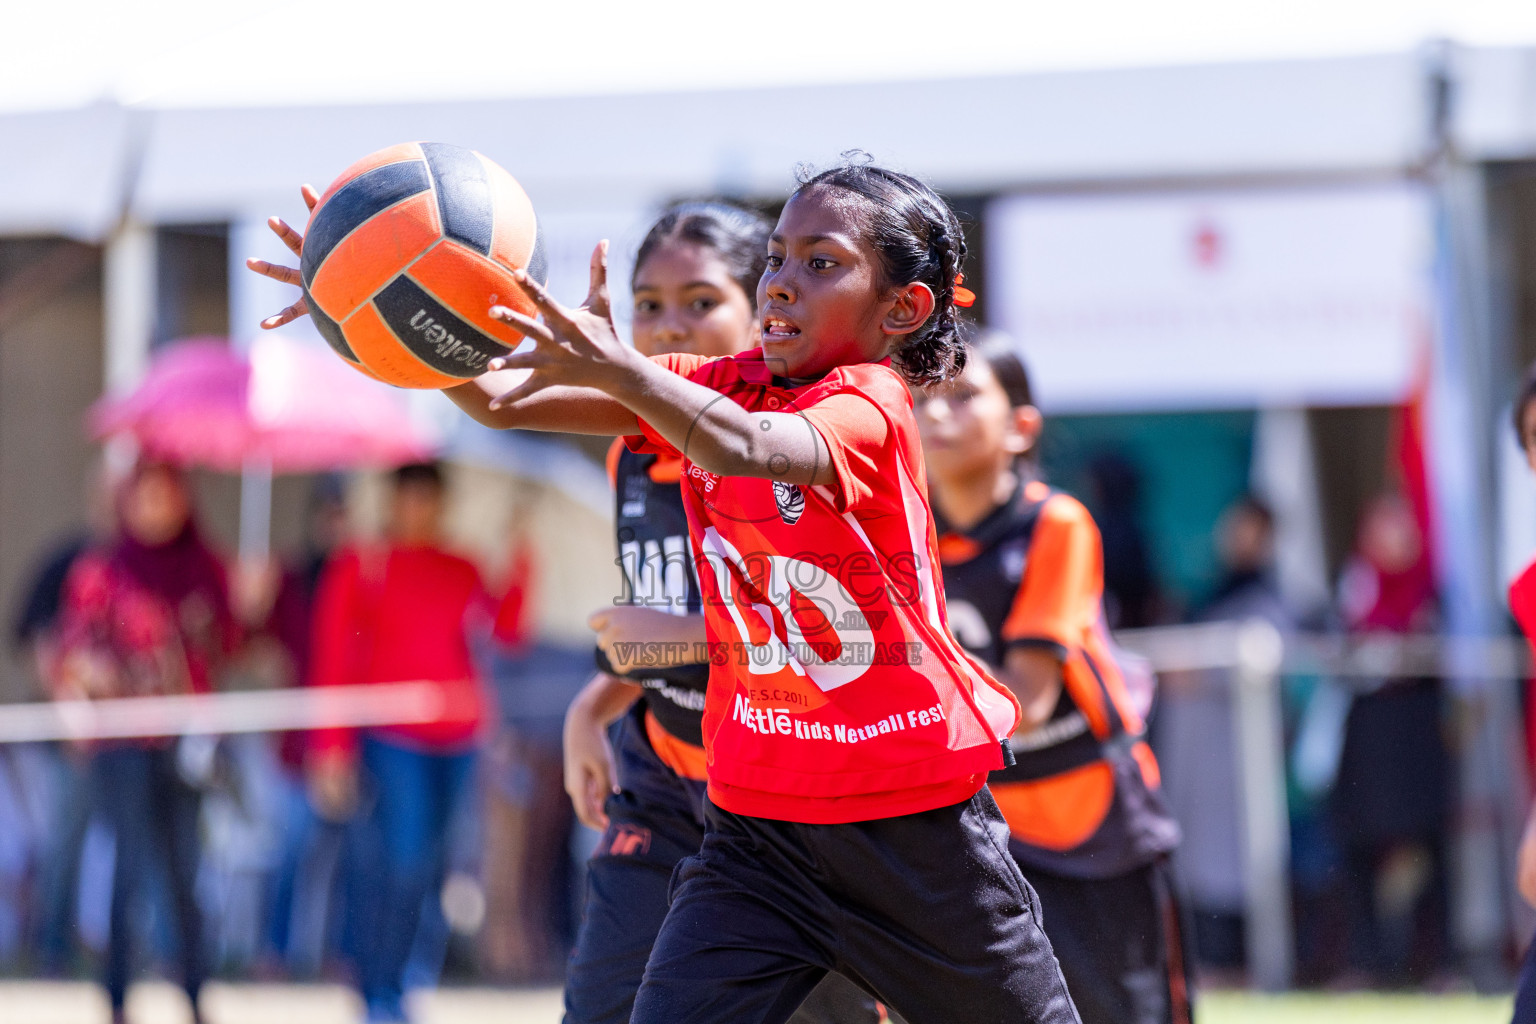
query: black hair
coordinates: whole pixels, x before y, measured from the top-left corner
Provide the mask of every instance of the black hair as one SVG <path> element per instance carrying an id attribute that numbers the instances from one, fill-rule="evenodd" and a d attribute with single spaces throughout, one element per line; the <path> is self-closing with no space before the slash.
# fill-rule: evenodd
<path id="1" fill-rule="evenodd" d="M 662 243 L 675 239 L 707 247 L 721 258 L 734 282 L 745 292 L 750 303 L 755 301 L 757 286 L 765 267 L 768 240 L 773 226 L 761 213 L 725 202 L 708 201 L 680 203 L 666 209 L 644 236 L 637 251 L 631 281 L 632 286 L 642 266 Z"/>
<path id="2" fill-rule="evenodd" d="M 442 490 L 444 486 L 444 477 L 440 463 L 436 461 L 429 461 L 402 465 L 393 472 L 392 481 L 395 488 L 426 485 Z"/>
<path id="3" fill-rule="evenodd" d="M 908 383 L 919 388 L 952 378 L 964 368 L 966 352 L 959 332 L 961 321 L 955 301 L 956 278 L 961 274 L 967 248 L 961 224 L 946 202 L 930 187 L 914 177 L 873 164 L 866 153 L 849 151 L 842 166 L 816 173 L 802 167 L 796 195 L 820 189 L 837 189 L 862 199 L 866 215 L 862 228 L 865 237 L 879 255 L 888 283 L 899 286 L 920 282 L 930 287 L 935 299 L 935 309 L 926 322 L 895 352 L 893 359 Z"/>
<path id="4" fill-rule="evenodd" d="M 1526 371 L 1520 392 L 1513 406 L 1512 419 L 1517 441 L 1522 451 L 1526 450 L 1528 442 L 1525 436 L 1524 422 L 1526 410 L 1536 401 L 1536 363 L 1533 363 Z"/>
<path id="5" fill-rule="evenodd" d="M 967 330 L 962 332 L 968 356 L 978 357 L 983 360 L 1007 396 L 1011 409 L 1034 405 L 1030 376 L 1017 345 L 1011 337 L 999 331 L 991 330 Z"/>

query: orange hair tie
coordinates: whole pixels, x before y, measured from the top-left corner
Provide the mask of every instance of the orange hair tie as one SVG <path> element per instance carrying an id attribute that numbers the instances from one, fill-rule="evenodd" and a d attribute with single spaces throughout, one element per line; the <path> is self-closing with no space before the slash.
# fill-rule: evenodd
<path id="1" fill-rule="evenodd" d="M 967 308 L 972 306 L 976 300 L 976 294 L 971 290 L 963 287 L 964 276 L 963 273 L 955 275 L 954 286 L 953 302 L 957 306 Z"/>

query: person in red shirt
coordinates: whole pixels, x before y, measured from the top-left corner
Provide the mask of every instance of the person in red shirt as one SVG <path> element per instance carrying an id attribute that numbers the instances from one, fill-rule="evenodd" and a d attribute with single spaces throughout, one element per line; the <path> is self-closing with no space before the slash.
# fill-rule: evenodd
<path id="1" fill-rule="evenodd" d="M 444 549 L 440 533 L 445 486 L 435 463 L 401 467 L 394 475 L 385 543 L 344 547 L 323 570 L 316 595 L 311 659 L 313 683 L 327 685 L 428 681 L 442 689 L 445 712 L 439 721 L 394 725 L 366 730 L 332 729 L 312 733 L 308 762 L 312 799 L 323 816 L 346 817 L 365 792 L 371 804 L 370 824 L 381 849 L 377 896 L 363 906 L 359 974 L 370 1021 L 403 1020 L 403 975 L 425 896 L 441 883 L 447 832 L 467 789 L 488 710 L 488 697 L 471 654 L 470 631 L 490 631 L 497 612 L 473 563 Z M 503 639 L 515 633 L 517 609 L 505 606 L 494 632 Z"/>
<path id="2" fill-rule="evenodd" d="M 1513 406 L 1513 425 L 1518 442 L 1532 470 L 1536 473 L 1536 363 L 1527 370 L 1521 393 Z M 1511 584 L 1509 594 L 1511 612 L 1536 655 L 1536 561 L 1532 561 Z M 1517 885 L 1522 896 L 1530 906 L 1536 907 L 1536 805 L 1528 815 L 1519 847 L 1517 862 Z M 1513 1014 L 1513 1024 L 1536 1024 L 1536 938 L 1528 944 L 1520 972 Z M 1536 722 L 1528 716 L 1527 724 L 1528 737 L 1536 737 Z M 1527 701 L 1529 716 L 1536 716 L 1536 701 Z M 1536 740 L 1531 740 L 1532 747 L 1536 749 Z"/>
<path id="3" fill-rule="evenodd" d="M 523 272 L 513 276 L 542 312 L 541 321 L 495 306 L 492 314 L 528 335 L 532 349 L 497 361 L 491 373 L 445 393 L 489 426 L 623 434 L 631 449 L 677 456 L 712 656 L 703 723 L 708 779 L 705 840 L 698 854 L 682 862 L 633 1012 L 635 1024 L 685 1024 L 745 1020 L 782 1024 L 829 971 L 838 971 L 915 1024 L 1004 1020 L 1060 1024 L 1079 1020 L 1041 923 L 1039 901 L 1007 851 L 1007 826 L 985 787 L 987 773 L 1005 765 L 1019 710 L 1011 695 L 958 647 L 948 630 L 920 444 L 907 387 L 945 380 L 963 364 L 957 304 L 971 301 L 960 272 L 967 248 L 956 215 L 916 178 L 866 163 L 852 163 L 802 180 L 778 220 L 756 296 L 762 346 L 726 359 L 674 354 L 648 359 L 621 343 L 609 314 L 605 242 L 593 254 L 592 289 L 580 309 L 564 308 Z"/>
<path id="4" fill-rule="evenodd" d="M 1011 686 L 1025 712 L 1013 742 L 1017 765 L 993 772 L 988 783 L 1011 828 L 1010 850 L 1046 907 L 1047 930 L 1085 1024 L 1189 1024 L 1192 1011 L 1168 856 L 1178 843 L 1179 829 L 1160 797 L 1158 763 L 1143 738 L 1142 716 L 1104 625 L 1102 544 L 1094 520 L 1082 504 L 1037 478 L 1035 452 L 1043 421 L 1033 402 L 1028 375 L 1009 338 L 985 334 L 974 343 L 962 375 L 916 396 L 952 627 L 958 641 Z"/>

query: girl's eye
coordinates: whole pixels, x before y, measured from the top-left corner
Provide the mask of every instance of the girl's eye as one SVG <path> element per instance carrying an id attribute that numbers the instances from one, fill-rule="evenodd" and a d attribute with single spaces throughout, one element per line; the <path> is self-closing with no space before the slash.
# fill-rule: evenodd
<path id="1" fill-rule="evenodd" d="M 715 308 L 719 304 L 712 298 L 700 298 L 691 303 L 691 308 L 697 313 L 704 314 L 709 312 Z"/>
<path id="2" fill-rule="evenodd" d="M 771 253 L 766 258 L 766 264 L 768 268 L 776 270 L 783 265 L 783 256 Z"/>
<path id="3" fill-rule="evenodd" d="M 658 309 L 660 305 L 653 300 L 638 300 L 635 304 L 635 311 L 637 315 L 653 315 Z"/>
<path id="4" fill-rule="evenodd" d="M 810 260 L 811 267 L 816 270 L 824 270 L 829 269 L 835 265 L 833 261 L 827 258 L 821 257 L 815 257 Z"/>

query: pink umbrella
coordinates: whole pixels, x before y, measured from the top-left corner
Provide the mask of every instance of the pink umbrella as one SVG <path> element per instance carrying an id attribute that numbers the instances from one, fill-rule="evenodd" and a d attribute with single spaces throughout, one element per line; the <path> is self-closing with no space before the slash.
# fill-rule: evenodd
<path id="1" fill-rule="evenodd" d="M 433 442 L 412 423 L 397 393 L 354 372 L 325 351 L 267 334 L 254 343 L 248 359 L 219 338 L 195 338 L 163 346 L 141 383 L 126 396 L 102 398 L 90 411 L 90 425 L 95 435 L 130 434 L 146 452 L 176 463 L 236 473 L 256 465 L 273 472 L 310 472 L 367 465 L 393 465 L 429 457 Z"/>
<path id="2" fill-rule="evenodd" d="M 102 398 L 90 409 L 89 420 L 94 435 L 131 434 L 146 453 L 176 463 L 241 474 L 240 549 L 243 559 L 265 560 L 270 537 L 271 479 L 273 472 L 310 472 L 368 465 L 395 465 L 427 458 L 435 446 L 412 422 L 397 391 L 355 373 L 328 352 L 275 335 L 263 335 L 252 346 L 249 359 L 219 338 L 195 338 L 168 344 L 160 350 L 141 383 L 127 396 Z"/>

